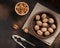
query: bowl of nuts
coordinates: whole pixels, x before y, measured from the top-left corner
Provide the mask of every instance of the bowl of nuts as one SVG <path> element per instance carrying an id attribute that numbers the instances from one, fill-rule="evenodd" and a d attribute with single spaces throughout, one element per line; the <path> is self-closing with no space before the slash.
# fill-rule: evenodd
<path id="1" fill-rule="evenodd" d="M 15 6 L 15 11 L 17 14 L 22 16 L 27 14 L 29 11 L 29 5 L 25 2 L 18 2 Z"/>
<path id="2" fill-rule="evenodd" d="M 54 35 L 54 33 L 56 33 L 58 25 L 56 24 L 58 24 L 57 21 L 57 20 L 54 15 L 51 14 L 46 12 L 40 12 L 36 14 L 35 14 L 32 19 L 30 23 L 31 23 L 30 26 L 31 29 L 35 36 L 37 36 L 39 38 L 46 38 L 50 37 Z"/>

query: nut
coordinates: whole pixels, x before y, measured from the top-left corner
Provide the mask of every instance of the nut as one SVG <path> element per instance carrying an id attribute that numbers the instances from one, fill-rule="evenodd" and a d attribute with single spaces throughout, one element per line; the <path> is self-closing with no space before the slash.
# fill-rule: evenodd
<path id="1" fill-rule="evenodd" d="M 50 35 L 50 33 L 51 32 L 47 31 L 43 34 L 46 36 Z"/>
<path id="2" fill-rule="evenodd" d="M 50 26 L 54 29 L 56 29 L 56 26 L 57 25 L 53 24 Z"/>
<path id="3" fill-rule="evenodd" d="M 41 16 L 42 19 L 46 18 L 46 16 L 47 16 L 44 12 Z"/>
<path id="4" fill-rule="evenodd" d="M 47 23 L 43 23 L 42 25 L 43 27 L 47 27 L 49 25 Z"/>
<path id="5" fill-rule="evenodd" d="M 17 24 L 13 24 L 13 29 L 15 29 L 15 30 L 19 29 L 19 28 Z"/>
<path id="6" fill-rule="evenodd" d="M 43 32 L 47 31 L 47 28 L 41 28 L 42 33 Z"/>
<path id="7" fill-rule="evenodd" d="M 36 24 L 40 26 L 42 25 L 42 22 L 41 21 L 37 21 Z"/>
<path id="8" fill-rule="evenodd" d="M 26 33 L 28 33 L 29 29 L 28 31 L 28 28 L 24 28 L 23 31 Z"/>
<path id="9" fill-rule="evenodd" d="M 37 33 L 39 35 L 43 35 L 43 32 L 40 30 L 38 30 Z"/>
<path id="10" fill-rule="evenodd" d="M 51 33 L 53 33 L 53 29 L 50 27 L 49 26 L 48 31 Z"/>
<path id="11" fill-rule="evenodd" d="M 52 23 L 50 24 L 54 23 L 54 19 L 53 18 L 49 18 L 49 23 Z"/>
<path id="12" fill-rule="evenodd" d="M 37 25 L 35 25 L 34 29 L 37 30 L 39 30 L 39 26 Z"/>
<path id="13" fill-rule="evenodd" d="M 49 19 L 45 18 L 42 20 L 44 23 L 48 22 L 48 20 Z"/>
<path id="14" fill-rule="evenodd" d="M 36 15 L 36 20 L 40 20 L 40 15 Z"/>

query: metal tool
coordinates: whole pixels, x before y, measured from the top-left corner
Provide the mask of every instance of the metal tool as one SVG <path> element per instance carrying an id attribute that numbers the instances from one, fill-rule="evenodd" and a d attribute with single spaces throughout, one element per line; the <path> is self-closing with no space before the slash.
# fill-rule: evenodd
<path id="1" fill-rule="evenodd" d="M 22 43 L 17 41 L 17 39 L 15 39 L 20 37 L 16 35 L 12 35 L 12 37 L 16 43 L 17 43 L 24 48 L 26 48 Z M 16 38 L 15 38 L 15 37 L 16 37 Z"/>
<path id="2" fill-rule="evenodd" d="M 20 36 L 16 35 L 12 35 L 13 38 L 16 37 L 21 39 L 21 41 L 24 41 L 28 43 L 33 46 L 34 46 L 36 45 L 28 41 L 24 38 Z M 19 45 L 18 41 L 17 42 Z M 14 40 L 16 40 L 15 38 Z"/>

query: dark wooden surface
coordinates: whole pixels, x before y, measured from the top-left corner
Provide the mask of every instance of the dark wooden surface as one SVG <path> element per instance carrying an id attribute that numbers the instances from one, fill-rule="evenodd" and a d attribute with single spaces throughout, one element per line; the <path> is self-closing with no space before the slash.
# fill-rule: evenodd
<path id="1" fill-rule="evenodd" d="M 43 0 L 39 1 L 41 0 L 0 0 L 0 48 L 22 48 L 20 45 L 16 44 L 12 38 L 10 37 L 14 34 L 16 34 L 21 36 L 25 38 L 36 45 L 35 47 L 32 46 L 24 42 L 21 42 L 28 48 L 28 47 L 33 48 L 60 48 L 60 33 L 58 36 L 52 45 L 53 46 L 49 46 L 45 44 L 39 40 L 29 34 L 24 33 L 21 28 L 22 28 L 22 27 L 29 16 L 34 7 L 37 2 L 39 2 L 44 5 L 53 10 L 56 12 L 60 13 L 60 7 L 59 9 L 60 5 L 59 7 L 57 3 L 54 2 L 56 1 L 51 1 L 45 0 L 47 1 Z M 19 16 L 15 13 L 14 8 L 15 4 L 18 2 L 21 1 L 27 2 L 30 8 L 29 13 L 26 15 L 22 17 Z M 16 30 L 12 29 L 12 25 L 14 24 L 18 24 L 20 29 L 18 30 Z M 48 5 L 47 6 L 47 4 L 48 4 Z M 57 5 L 56 6 L 56 4 L 57 4 Z"/>

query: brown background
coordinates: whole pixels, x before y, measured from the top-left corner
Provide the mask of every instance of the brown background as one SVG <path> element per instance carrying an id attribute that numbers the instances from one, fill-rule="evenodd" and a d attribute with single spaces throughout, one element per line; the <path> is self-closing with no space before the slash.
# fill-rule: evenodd
<path id="1" fill-rule="evenodd" d="M 39 40 L 29 34 L 24 33 L 21 28 L 22 28 L 22 27 L 29 16 L 34 7 L 34 5 L 38 2 L 53 10 L 56 12 L 60 13 L 60 5 L 59 7 L 60 1 L 58 0 L 0 0 L 0 48 L 22 48 L 22 47 L 15 43 L 11 37 L 13 34 L 16 34 L 21 36 L 25 38 L 31 42 L 37 45 L 35 46 L 37 47 L 34 47 L 24 42 L 21 42 L 28 48 L 28 47 L 33 48 L 60 48 L 60 33 L 58 36 L 52 45 L 53 46 L 49 46 L 45 44 Z M 22 17 L 19 16 L 15 13 L 14 8 L 15 4 L 20 1 L 21 1 L 27 2 L 30 8 L 30 9 L 27 15 L 26 15 Z M 18 24 L 20 28 L 21 29 L 17 30 L 12 29 L 12 25 L 14 24 Z"/>

